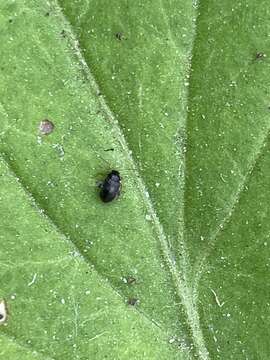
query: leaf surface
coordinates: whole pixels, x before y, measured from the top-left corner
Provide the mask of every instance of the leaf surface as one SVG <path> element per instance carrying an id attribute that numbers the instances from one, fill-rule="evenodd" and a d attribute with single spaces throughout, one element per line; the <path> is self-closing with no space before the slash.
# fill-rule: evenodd
<path id="1" fill-rule="evenodd" d="M 0 192 L 1 279 L 0 296 L 6 298 L 10 313 L 7 325 L 0 328 L 1 351 L 5 358 L 39 359 L 128 359 L 227 359 L 268 358 L 267 328 L 269 323 L 268 284 L 268 206 L 270 193 L 267 184 L 269 169 L 269 64 L 266 52 L 269 44 L 268 10 L 265 2 L 237 4 L 230 0 L 224 4 L 167 1 L 149 2 L 65 0 L 45 2 L 31 1 L 7 1 L 0 5 L 1 49 L 0 72 L 1 162 Z M 118 169 L 122 177 L 122 191 L 119 199 L 109 204 L 100 203 L 96 184 L 112 169 Z M 48 118 L 55 124 L 54 132 L 46 136 L 41 135 L 38 128 L 40 121 Z M 138 299 L 136 306 L 127 305 L 131 299 Z"/>

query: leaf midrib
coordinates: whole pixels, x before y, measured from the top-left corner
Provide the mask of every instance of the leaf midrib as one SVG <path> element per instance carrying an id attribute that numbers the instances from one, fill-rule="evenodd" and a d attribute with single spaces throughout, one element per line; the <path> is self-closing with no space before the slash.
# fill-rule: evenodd
<path id="1" fill-rule="evenodd" d="M 133 169 L 134 177 L 137 181 L 137 186 L 146 207 L 152 219 L 156 235 L 161 246 L 166 263 L 171 275 L 174 286 L 178 295 L 181 300 L 185 310 L 188 324 L 190 328 L 192 337 L 199 357 L 205 360 L 208 358 L 208 354 L 200 327 L 199 316 L 196 305 L 192 298 L 193 294 L 192 287 L 189 287 L 185 271 L 189 268 L 188 263 L 188 256 L 186 252 L 184 265 L 179 270 L 174 258 L 173 254 L 170 249 L 170 245 L 166 237 L 163 227 L 155 210 L 149 194 L 140 174 L 136 163 L 130 152 L 127 142 L 119 124 L 114 114 L 107 103 L 103 95 L 100 91 L 98 84 L 91 71 L 89 66 L 80 49 L 79 42 L 76 37 L 71 24 L 60 5 L 58 0 L 54 0 L 58 13 L 69 30 L 68 34 L 68 38 L 72 47 L 75 51 L 77 57 L 84 73 L 92 88 L 96 94 L 101 94 L 98 98 L 106 119 L 110 121 L 113 130 L 122 148 L 124 154 Z M 196 21 L 194 24 L 194 32 L 191 51 L 192 54 L 195 41 L 196 33 Z M 196 20 L 199 13 L 198 3 L 196 7 Z M 190 59 L 189 72 L 191 72 L 192 64 L 192 56 Z M 179 217 L 183 218 L 184 203 L 183 210 L 181 208 Z M 143 313 L 145 317 L 157 326 L 157 324 L 150 319 Z M 188 117 L 188 111 L 186 111 L 186 120 Z M 189 97 L 187 90 L 187 104 Z M 182 222 L 180 229 L 184 229 Z M 185 170 L 182 177 L 185 178 Z M 185 152 L 184 154 L 184 164 L 185 162 Z M 183 190 L 186 189 L 184 185 Z"/>
<path id="2" fill-rule="evenodd" d="M 95 272 L 102 283 L 110 288 L 114 293 L 118 297 L 125 303 L 125 299 L 122 294 L 117 291 L 117 290 L 106 277 L 95 268 L 93 269 L 89 260 L 85 255 L 76 244 L 74 240 L 69 236 L 67 236 L 50 215 L 38 202 L 19 176 L 14 170 L 11 165 L 11 163 L 0 154 L 0 158 L 6 165 L 11 176 L 16 179 L 17 183 L 23 191 L 33 207 L 37 213 L 42 214 L 41 216 L 58 235 L 61 238 L 70 246 L 71 243 L 74 249 L 81 257 L 84 261 L 90 268 L 91 272 Z M 140 309 L 134 307 L 134 311 L 141 317 L 145 320 L 146 323 L 157 328 L 164 334 L 165 340 L 167 340 L 171 334 L 170 334 L 162 327 L 153 320 L 144 312 Z M 60 259 L 59 262 L 64 260 Z M 58 263 L 55 260 L 54 263 Z"/>
<path id="3" fill-rule="evenodd" d="M 177 271 L 176 266 L 175 268 L 173 257 L 170 251 L 168 242 L 166 238 L 164 230 L 154 209 L 154 207 L 149 194 L 139 172 L 135 161 L 131 154 L 130 150 L 116 118 L 106 102 L 105 97 L 101 94 L 99 97 L 100 105 L 106 116 L 107 120 L 109 120 L 112 126 L 114 132 L 121 146 L 125 156 L 127 160 L 130 164 L 132 166 L 132 170 L 134 174 L 134 179 L 137 179 L 137 186 L 148 212 L 152 219 L 154 226 L 156 234 L 164 252 L 165 257 L 172 268 Z M 58 9 L 60 14 L 65 22 L 68 26 L 70 31 L 69 33 L 72 47 L 74 48 L 79 61 L 86 76 L 95 92 L 100 94 L 99 86 L 93 76 L 87 63 L 82 54 L 78 45 L 79 43 L 76 38 L 72 30 L 72 26 L 69 22 L 67 18 L 64 14 L 57 0 L 55 0 Z"/>
<path id="4" fill-rule="evenodd" d="M 159 219 L 142 178 L 137 168 L 137 165 L 132 156 L 124 136 L 114 114 L 110 109 L 103 96 L 99 96 L 98 98 L 106 118 L 111 124 L 114 132 L 122 148 L 125 157 L 132 166 L 135 177 L 137 180 L 137 186 L 143 200 L 145 206 L 151 216 L 156 236 L 161 246 L 167 265 L 172 277 L 172 281 L 177 291 L 178 295 L 182 300 L 182 304 L 185 308 L 188 322 L 193 333 L 193 341 L 197 346 L 198 353 L 206 353 L 204 346 L 197 338 L 200 337 L 201 342 L 203 339 L 200 333 L 198 314 L 193 305 L 192 294 L 191 289 L 188 285 L 185 275 L 185 268 L 182 268 L 182 273 L 180 273 L 178 268 L 174 261 L 173 253 L 171 250 L 162 225 Z M 70 30 L 68 33 L 70 42 L 73 48 L 92 89 L 98 94 L 100 91 L 97 83 L 92 74 L 88 65 L 80 51 L 77 40 L 73 33 L 72 28 L 68 20 L 62 12 L 57 0 L 53 0 L 60 15 Z M 88 264 L 89 262 L 84 258 L 84 254 L 77 248 L 74 240 L 67 237 L 50 216 L 43 209 L 22 181 L 20 181 L 20 185 L 26 194 L 28 198 L 32 200 L 33 205 L 37 211 L 43 212 L 45 218 L 57 232 L 63 238 L 74 246 Z M 168 337 L 167 330 L 161 328 L 144 313 L 136 308 L 136 310 L 140 315 L 153 325 L 158 327 Z M 14 177 L 19 178 L 9 162 L 5 161 Z M 116 294 L 124 300 L 123 297 L 110 283 L 110 286 Z M 104 277 L 96 270 L 100 278 L 104 281 Z M 188 261 L 188 257 L 186 254 L 186 261 Z M 196 323 L 194 329 L 194 318 Z"/>
<path id="5" fill-rule="evenodd" d="M 124 136 L 118 124 L 114 115 L 110 109 L 103 96 L 99 99 L 106 116 L 111 123 L 128 161 L 132 164 L 137 176 L 138 181 L 137 185 L 146 206 L 152 217 L 158 239 L 162 247 L 174 284 L 186 310 L 189 323 L 193 332 L 194 342 L 198 347 L 198 353 L 205 347 L 204 343 L 198 344 L 196 338 L 201 331 L 200 326 L 200 322 L 196 308 L 196 292 L 201 276 L 204 271 L 204 266 L 208 256 L 216 240 L 224 226 L 228 224 L 233 217 L 234 212 L 244 191 L 245 185 L 249 180 L 252 175 L 253 170 L 263 153 L 264 145 L 268 138 L 269 134 L 269 129 L 262 142 L 256 149 L 250 162 L 249 167 L 243 179 L 232 198 L 233 200 L 230 205 L 224 212 L 224 217 L 217 226 L 215 231 L 209 236 L 210 245 L 202 255 L 202 260 L 200 260 L 199 265 L 195 264 L 193 272 L 197 274 L 194 282 L 192 292 L 188 285 L 186 275 L 186 270 L 189 265 L 188 253 L 184 254 L 184 261 L 180 268 L 182 272 L 180 276 L 177 268 L 173 260 L 173 254 L 170 249 L 165 233 L 153 206 L 150 197 L 146 196 L 146 188 L 138 171 L 134 160 L 130 154 L 128 146 Z M 78 57 L 87 73 L 91 84 L 98 92 L 98 85 L 91 72 L 87 63 L 79 51 L 77 53 Z M 179 236 L 183 234 L 184 225 L 183 220 L 179 227 Z M 196 315 L 195 328 L 192 324 L 192 315 Z M 70 29 L 71 27 L 66 16 L 61 12 L 64 19 L 68 24 Z M 185 208 L 185 203 L 180 211 L 183 216 Z M 208 357 L 207 353 L 201 352 L 204 359 Z M 188 90 L 187 97 L 187 103 L 191 97 Z M 194 47 L 196 31 L 193 40 L 192 48 Z M 192 67 L 192 57 L 190 63 L 190 70 Z M 188 110 L 186 116 L 186 123 L 188 120 Z M 59 10 L 61 8 L 56 0 Z M 204 338 L 199 334 L 200 340 Z M 186 188 L 184 183 L 183 192 Z M 197 7 L 197 16 L 199 11 Z M 73 34 L 73 40 L 76 40 Z M 187 304 L 184 303 L 186 299 Z M 188 306 L 190 304 L 190 310 Z M 185 179 L 185 174 L 183 178 Z M 182 239 L 184 244 L 184 239 Z"/>

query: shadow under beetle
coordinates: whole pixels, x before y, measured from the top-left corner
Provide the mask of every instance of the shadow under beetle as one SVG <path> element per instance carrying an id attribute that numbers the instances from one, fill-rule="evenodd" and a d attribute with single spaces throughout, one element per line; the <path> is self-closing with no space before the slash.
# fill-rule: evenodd
<path id="1" fill-rule="evenodd" d="M 110 202 L 115 199 L 117 199 L 120 194 L 121 186 L 121 179 L 120 174 L 117 170 L 112 170 L 106 177 L 104 181 L 100 184 L 100 197 L 103 202 Z"/>

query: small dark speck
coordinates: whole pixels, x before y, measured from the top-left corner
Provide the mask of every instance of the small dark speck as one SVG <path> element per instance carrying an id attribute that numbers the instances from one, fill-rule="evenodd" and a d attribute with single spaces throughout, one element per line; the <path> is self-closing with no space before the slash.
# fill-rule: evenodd
<path id="1" fill-rule="evenodd" d="M 128 305 L 135 306 L 138 304 L 139 300 L 136 298 L 129 298 L 128 301 Z"/>
<path id="2" fill-rule="evenodd" d="M 120 41 L 124 39 L 125 39 L 125 38 L 122 32 L 117 32 L 115 35 L 118 40 Z"/>
<path id="3" fill-rule="evenodd" d="M 262 59 L 266 58 L 266 54 L 262 52 L 257 52 L 255 56 L 255 60 L 264 60 Z"/>
<path id="4" fill-rule="evenodd" d="M 9 19 L 9 23 L 12 23 L 13 21 L 13 19 Z"/>
<path id="5" fill-rule="evenodd" d="M 126 279 L 126 283 L 130 285 L 136 283 L 136 278 L 132 277 L 133 276 L 128 276 Z"/>
<path id="6" fill-rule="evenodd" d="M 66 38 L 67 35 L 65 30 L 62 30 L 61 32 L 61 36 L 64 38 Z"/>
<path id="7" fill-rule="evenodd" d="M 45 15 L 46 17 L 50 16 L 50 12 L 46 12 Z"/>
<path id="8" fill-rule="evenodd" d="M 39 129 L 41 133 L 41 134 L 46 135 L 48 135 L 53 132 L 54 128 L 54 124 L 49 120 L 47 119 L 45 119 L 41 121 L 39 125 Z"/>
<path id="9" fill-rule="evenodd" d="M 107 152 L 108 151 L 114 151 L 114 148 L 107 148 L 109 149 L 105 149 L 103 150 Z"/>

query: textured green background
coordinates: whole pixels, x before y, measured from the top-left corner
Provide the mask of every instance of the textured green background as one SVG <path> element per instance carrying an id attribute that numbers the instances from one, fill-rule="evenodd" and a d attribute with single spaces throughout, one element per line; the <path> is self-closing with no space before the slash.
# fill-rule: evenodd
<path id="1" fill-rule="evenodd" d="M 9 310 L 8 324 L 0 327 L 0 356 L 7 360 L 118 359 L 269 359 L 269 256 L 270 216 L 269 79 L 270 12 L 266 1 L 227 2 L 172 0 L 143 1 L 119 0 L 40 1 L 34 0 L 9 0 L 0 2 L 0 240 L 0 298 L 6 298 Z M 116 202 L 104 204 L 99 201 L 96 183 L 112 168 L 119 170 L 123 178 L 122 194 Z M 38 125 L 43 118 L 50 118 L 55 124 L 55 131 L 46 137 L 39 136 Z M 131 296 L 140 300 L 135 308 L 126 304 Z M 136 284 L 125 284 L 128 275 L 136 278 Z M 256 60 L 256 52 L 267 55 Z"/>

